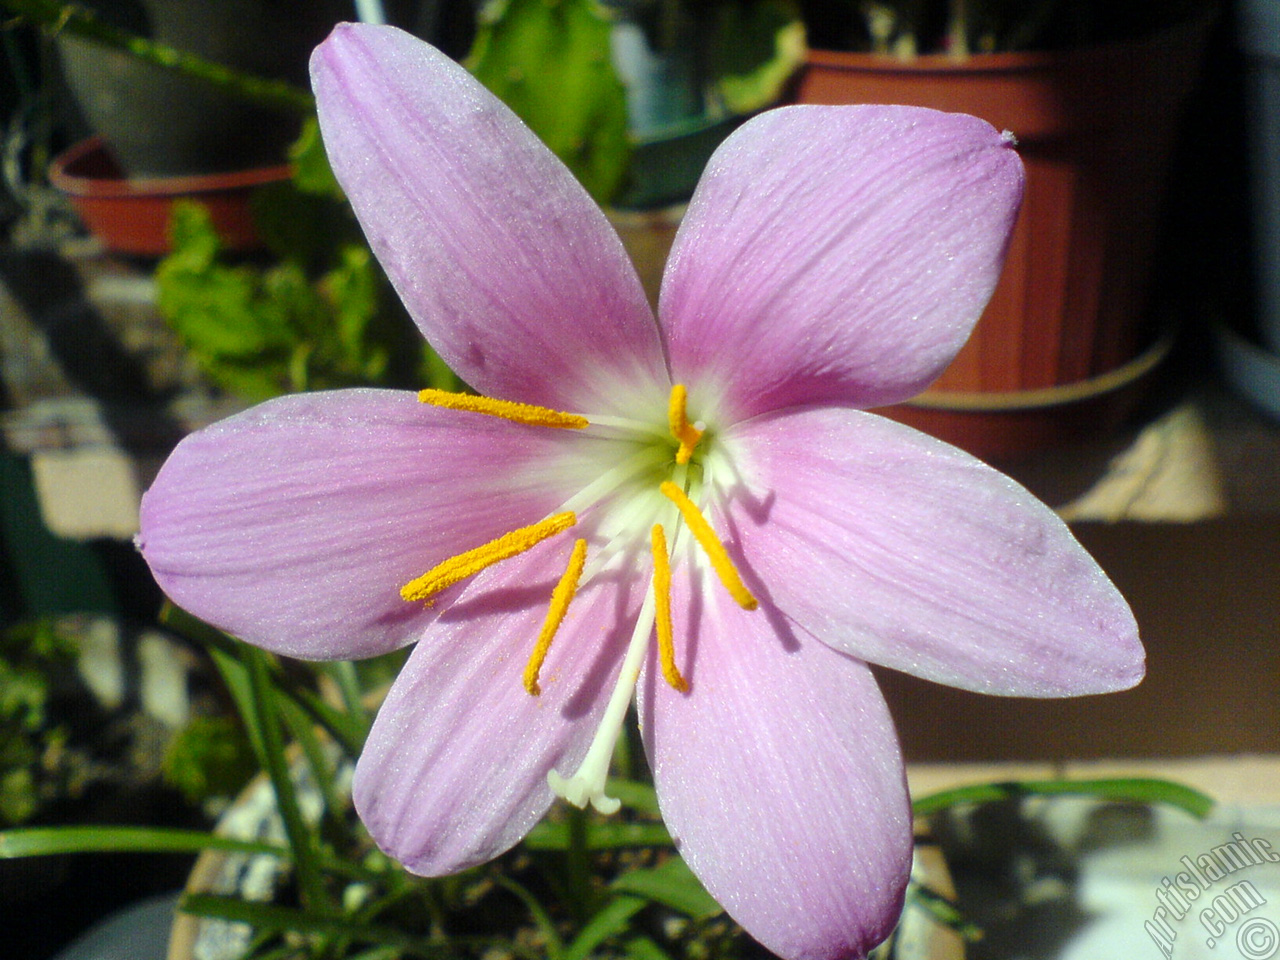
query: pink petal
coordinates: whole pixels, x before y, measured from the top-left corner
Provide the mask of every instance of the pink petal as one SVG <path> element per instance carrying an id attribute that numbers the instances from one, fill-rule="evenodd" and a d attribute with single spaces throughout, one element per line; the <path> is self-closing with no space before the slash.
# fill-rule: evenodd
<path id="1" fill-rule="evenodd" d="M 372 246 L 422 332 L 446 361 L 479 392 L 533 403 L 593 411 L 619 393 L 617 386 L 667 381 L 657 329 L 639 281 L 615 232 L 572 175 L 501 102 L 491 95 L 461 67 L 415 37 L 391 27 L 343 24 L 315 51 L 311 66 L 322 132 L 329 157 Z"/>
<path id="2" fill-rule="evenodd" d="M 178 446 L 143 499 L 139 545 L 161 587 L 179 606 L 241 638 L 271 650 L 312 659 L 370 656 L 411 642 L 436 613 L 400 599 L 399 588 L 442 560 L 546 516 L 564 494 L 542 464 L 580 438 L 478 415 L 443 410 L 420 404 L 413 393 L 375 390 L 290 395 L 264 404 L 191 435 Z"/>
<path id="3" fill-rule="evenodd" d="M 842 409 L 818 409 L 763 418 L 741 425 L 724 441 L 736 451 L 753 506 L 740 498 L 731 525 L 758 589 L 808 633 L 855 656 L 945 684 L 988 693 L 1038 697 L 1082 695 L 1129 688 L 1144 676 L 1144 655 L 1133 616 L 1117 590 L 1054 513 L 1010 479 L 955 448 L 877 415 Z"/>
<path id="4" fill-rule="evenodd" d="M 893 403 L 917 394 L 942 371 L 965 341 L 995 287 L 1023 190 L 1022 165 L 1010 142 L 985 122 L 969 116 L 898 106 L 798 106 L 769 111 L 739 128 L 712 157 L 683 222 L 666 269 L 660 305 L 675 380 L 720 387 L 730 419 L 800 403 L 835 401 L 862 407 Z"/>
<path id="5" fill-rule="evenodd" d="M 434 877 L 492 859 L 520 840 L 544 814 L 553 800 L 545 775 L 554 767 L 567 776 L 574 772 L 588 747 L 617 674 L 639 605 L 640 589 L 599 577 L 584 586 L 571 606 L 541 672 L 541 696 L 526 693 L 520 678 L 545 616 L 551 593 L 569 556 L 569 544 L 547 542 L 526 557 L 513 559 L 479 576 L 470 588 L 427 630 L 381 708 L 357 768 L 353 792 L 359 814 L 379 845 L 413 872 Z"/>
<path id="6" fill-rule="evenodd" d="M 911 818 L 897 738 L 883 699 L 866 665 L 789 630 L 778 611 L 767 606 L 746 613 L 716 594 L 720 584 L 705 579 L 699 592 L 677 571 L 675 642 L 690 693 L 676 694 L 651 663 L 643 680 L 642 724 L 663 815 L 680 852 L 710 892 L 751 935 L 786 960 L 829 960 L 862 955 L 891 931 L 900 910 L 912 854 Z"/>

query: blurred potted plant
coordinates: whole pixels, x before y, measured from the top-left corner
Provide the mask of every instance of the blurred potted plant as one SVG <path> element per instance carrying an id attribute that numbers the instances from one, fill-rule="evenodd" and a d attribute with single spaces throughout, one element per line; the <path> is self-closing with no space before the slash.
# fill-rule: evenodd
<path id="1" fill-rule="evenodd" d="M 1239 45 L 1245 60 L 1245 89 L 1251 165 L 1251 209 L 1254 237 L 1254 275 L 1257 333 L 1221 323 L 1216 330 L 1219 359 L 1232 385 L 1262 410 L 1280 419 L 1280 0 L 1246 0 L 1238 6 Z"/>
<path id="2" fill-rule="evenodd" d="M 1027 194 L 1001 283 L 969 343 L 934 386 L 909 406 L 888 413 L 987 457 L 1011 457 L 1099 432 L 1123 419 L 1140 395 L 1139 386 L 1169 348 L 1167 330 L 1147 314 L 1148 292 L 1167 170 L 1181 110 L 1195 82 L 1213 7 L 1208 0 L 1123 4 L 1079 0 L 808 0 L 805 7 L 812 44 L 797 90 L 798 101 L 811 103 L 896 102 L 976 114 L 1016 136 L 1027 171 Z"/>
<path id="3" fill-rule="evenodd" d="M 491 0 L 480 11 L 477 36 L 466 64 L 481 81 L 510 106 L 569 167 L 597 201 L 608 208 L 651 296 L 655 295 L 666 255 L 678 221 L 680 204 L 687 200 L 708 158 L 721 141 L 748 116 L 778 102 L 804 55 L 804 24 L 793 0 L 717 0 L 708 4 L 676 0 Z"/>
<path id="4" fill-rule="evenodd" d="M 284 149 L 297 136 L 303 116 L 310 110 L 310 95 L 294 83 L 304 82 L 308 52 L 348 7 L 342 0 L 309 3 L 302 0 L 236 0 L 215 4 L 177 0 L 151 0 L 73 5 L 53 0 L 3 0 L 9 11 L 44 28 L 56 40 L 67 83 L 94 136 L 71 147 L 53 162 L 48 173 L 53 184 L 70 196 L 86 225 L 113 251 L 154 256 L 166 252 L 168 215 L 176 198 L 198 198 L 209 210 L 224 242 L 235 248 L 254 246 L 258 240 L 247 203 L 257 187 L 289 178 Z"/>

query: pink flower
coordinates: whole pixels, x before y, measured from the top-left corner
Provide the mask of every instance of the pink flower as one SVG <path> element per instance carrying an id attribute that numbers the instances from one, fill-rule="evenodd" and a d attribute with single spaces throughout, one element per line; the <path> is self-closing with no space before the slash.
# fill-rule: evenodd
<path id="1" fill-rule="evenodd" d="M 867 661 L 985 693 L 1059 697 L 1127 688 L 1143 676 L 1143 654 L 1127 604 L 1057 518 L 1016 484 L 964 453 L 862 409 L 906 399 L 928 385 L 960 347 L 994 287 L 1022 191 L 1022 167 L 1008 139 L 974 118 L 901 107 L 790 107 L 760 115 L 730 138 L 711 161 L 674 242 L 656 324 L 617 236 L 569 174 L 502 105 L 441 54 L 395 29 L 341 25 L 313 57 L 313 74 L 326 148 L 370 241 L 425 336 L 485 400 L 359 389 L 280 398 L 188 437 L 173 454 L 143 502 L 141 548 L 164 590 L 186 609 L 263 648 L 311 659 L 363 657 L 418 643 L 379 714 L 356 775 L 355 803 L 375 839 L 414 873 L 443 874 L 492 858 L 516 843 L 560 796 L 609 811 L 604 775 L 620 723 L 634 695 L 665 819 L 684 858 L 732 916 L 785 958 L 859 956 L 889 932 L 900 907 L 912 850 L 909 807 L 897 738 Z"/>

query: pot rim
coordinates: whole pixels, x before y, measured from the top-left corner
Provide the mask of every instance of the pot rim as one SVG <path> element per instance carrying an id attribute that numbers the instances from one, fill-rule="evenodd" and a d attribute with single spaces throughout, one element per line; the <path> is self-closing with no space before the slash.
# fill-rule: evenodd
<path id="1" fill-rule="evenodd" d="M 245 189 L 290 179 L 294 168 L 287 164 L 216 173 L 163 177 L 130 178 L 119 172 L 109 176 L 93 175 L 88 172 L 96 164 L 113 166 L 103 137 L 95 135 L 72 146 L 59 155 L 49 164 L 48 177 L 51 184 L 70 196 L 89 198 L 167 197 L 180 195 L 205 194 Z"/>

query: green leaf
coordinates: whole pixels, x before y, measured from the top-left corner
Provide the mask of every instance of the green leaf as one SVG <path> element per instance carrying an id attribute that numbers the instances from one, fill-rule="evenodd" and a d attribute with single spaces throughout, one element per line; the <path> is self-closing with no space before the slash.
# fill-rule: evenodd
<path id="1" fill-rule="evenodd" d="M 253 711 L 247 670 L 240 659 L 243 644 L 167 601 L 161 610 L 160 621 L 175 632 L 206 647 L 231 694 L 251 739 L 259 744 L 254 748 L 261 752 L 260 739 Z M 360 754 L 368 727 L 368 718 L 362 708 L 358 715 L 335 709 L 292 677 L 277 671 L 273 672 L 273 680 L 279 690 L 294 700 L 338 741 L 350 757 Z M 317 665 L 318 670 L 330 665 Z"/>
<path id="2" fill-rule="evenodd" d="M 183 727 L 166 748 L 162 761 L 162 769 L 166 781 L 180 790 L 190 803 L 198 804 L 212 797 L 235 797 L 257 770 L 252 747 L 242 725 L 233 716 L 195 716 Z"/>
<path id="3" fill-rule="evenodd" d="M 981 939 L 983 935 L 982 929 L 965 918 L 955 901 L 923 884 L 912 882 L 908 886 L 906 901 L 908 905 L 915 905 L 927 911 L 936 922 L 955 931 L 966 941 L 973 942 Z"/>
<path id="4" fill-rule="evenodd" d="M 190 914 L 246 923 L 259 931 L 294 931 L 305 934 L 347 934 L 358 942 L 390 944 L 409 949 L 420 956 L 443 956 L 451 952 L 446 945 L 427 945 L 403 929 L 357 922 L 349 917 L 272 904 L 246 901 L 237 898 L 205 894 L 187 894 L 181 900 L 179 909 Z"/>
<path id="5" fill-rule="evenodd" d="M 643 814 L 660 817 L 660 811 L 656 791 L 650 784 L 637 781 L 610 778 L 607 783 L 606 793 L 620 801 L 623 806 Z"/>
<path id="6" fill-rule="evenodd" d="M 264 748 L 259 720 L 253 703 L 248 670 L 239 658 L 237 645 L 229 649 L 218 646 L 210 646 L 207 651 L 234 703 L 256 757 L 260 759 L 263 755 Z"/>
<path id="7" fill-rule="evenodd" d="M 1034 780 L 979 784 L 946 790 L 916 799 L 913 803 L 913 812 L 918 816 L 925 816 L 959 804 L 1004 801 L 1032 796 L 1087 796 L 1106 801 L 1163 804 L 1179 808 L 1198 818 L 1206 817 L 1214 805 L 1212 798 L 1190 787 L 1160 778 L 1113 778 L 1088 780 Z"/>
<path id="8" fill-rule="evenodd" d="M 602 909 L 592 916 L 575 939 L 565 950 L 562 960 L 584 960 L 598 946 L 610 937 L 621 933 L 627 929 L 633 916 L 647 905 L 647 900 L 624 895 L 614 898 Z"/>
<path id="9" fill-rule="evenodd" d="M 587 849 L 600 850 L 628 847 L 672 846 L 670 834 L 662 824 L 654 823 L 592 823 L 588 825 Z M 525 839 L 524 846 L 532 850 L 568 850 L 570 841 L 568 825 L 562 822 L 550 822 L 544 821 L 536 826 Z"/>
<path id="10" fill-rule="evenodd" d="M 158 828 L 134 827 L 72 826 L 17 828 L 0 833 L 0 858 L 7 858 L 76 853 L 129 852 L 164 853 L 169 852 L 196 853 L 209 849 L 270 855 L 289 859 L 290 853 L 286 847 L 268 842 L 241 840 L 203 832 Z"/>
<path id="11" fill-rule="evenodd" d="M 294 858 L 301 899 L 306 907 L 316 910 L 327 908 L 328 900 L 318 864 L 316 836 L 301 814 L 285 748 L 278 693 L 272 684 L 269 654 L 245 644 L 243 651 L 250 683 L 251 703 L 259 731 L 262 750 L 260 760 L 271 781 L 276 802 Z"/>
<path id="12" fill-rule="evenodd" d="M 28 766 L 19 766 L 0 773 L 0 822 L 12 824 L 20 823 L 33 817 L 39 808 L 39 803 L 34 774 Z M 36 759 L 33 756 L 22 760 L 28 764 Z"/>
<path id="13" fill-rule="evenodd" d="M 293 182 L 300 191 L 341 199 L 345 196 L 333 173 L 327 157 L 316 118 L 312 116 L 305 120 L 298 138 L 290 147 L 289 158 L 294 167 Z"/>
<path id="14" fill-rule="evenodd" d="M 671 956 L 653 939 L 645 935 L 634 935 L 626 939 L 624 946 L 628 956 L 635 960 L 672 960 Z"/>
<path id="15" fill-rule="evenodd" d="M 295 342 L 284 310 L 264 295 L 261 274 L 248 266 L 229 267 L 218 262 L 220 243 L 207 210 L 197 203 L 181 202 L 174 205 L 171 223 L 173 251 L 156 266 L 157 307 L 201 368 L 219 384 L 250 399 L 263 399 L 278 394 L 287 383 L 287 360 Z"/>
<path id="16" fill-rule="evenodd" d="M 722 100 L 731 112 L 740 114 L 751 113 L 772 105 L 779 100 L 789 79 L 803 63 L 806 51 L 804 24 L 796 5 L 786 0 L 749 0 L 745 2 L 722 3 L 716 7 L 711 58 L 713 75 Z"/>
<path id="17" fill-rule="evenodd" d="M 546 909 L 528 889 L 504 874 L 494 873 L 494 882 L 515 895 L 524 903 L 545 941 L 548 960 L 562 960 L 565 948 L 554 923 Z"/>
<path id="18" fill-rule="evenodd" d="M 657 867 L 632 870 L 618 877 L 611 885 L 613 890 L 638 895 L 660 903 L 697 920 L 709 919 L 723 912 L 723 908 L 707 891 L 681 858 L 675 854 Z"/>
<path id="19" fill-rule="evenodd" d="M 339 264 L 321 279 L 320 288 L 329 306 L 332 319 L 326 332 L 334 338 L 334 352 L 345 374 L 371 382 L 377 382 L 385 373 L 388 362 L 387 351 L 370 342 L 368 335 L 370 325 L 376 316 L 380 302 L 379 279 L 372 255 L 367 247 L 355 244 L 344 247 L 339 254 Z"/>
<path id="20" fill-rule="evenodd" d="M 516 113 L 570 169 L 597 202 L 608 203 L 619 191 L 628 167 L 630 150 L 624 89 L 614 70 L 610 50 L 611 26 L 592 0 L 497 0 L 484 8 L 467 66 L 477 78 Z"/>

